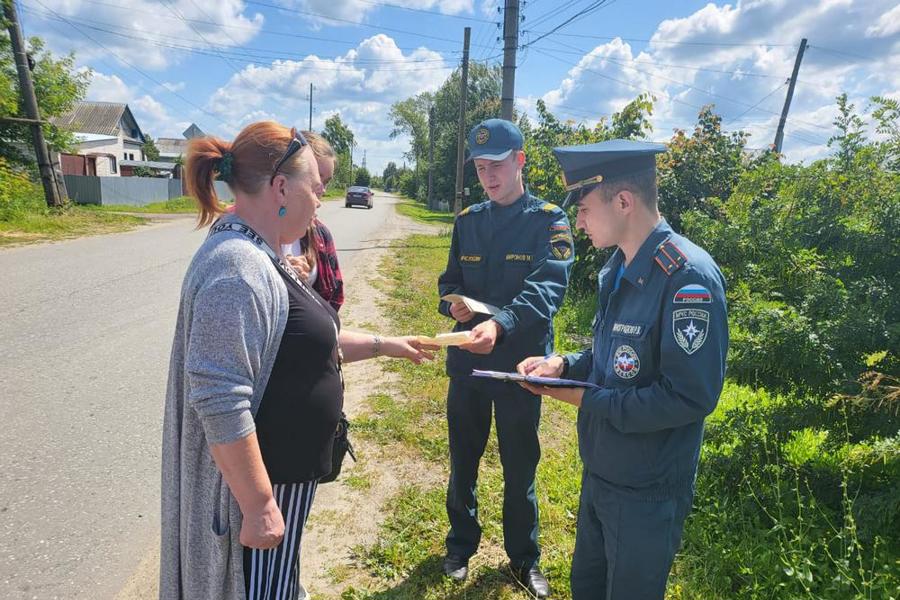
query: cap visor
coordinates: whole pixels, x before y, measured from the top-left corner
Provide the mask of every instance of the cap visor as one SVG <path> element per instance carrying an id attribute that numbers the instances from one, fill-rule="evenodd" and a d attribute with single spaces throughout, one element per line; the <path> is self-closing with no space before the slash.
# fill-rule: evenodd
<path id="1" fill-rule="evenodd" d="M 511 154 L 513 150 L 510 149 L 504 152 L 496 154 L 490 154 L 486 153 L 477 155 L 470 155 L 469 160 L 478 159 L 497 161 L 503 160 Z"/>
<path id="2" fill-rule="evenodd" d="M 562 204 L 561 208 L 564 210 L 577 203 L 580 195 L 577 191 L 573 191 L 568 193 Z"/>

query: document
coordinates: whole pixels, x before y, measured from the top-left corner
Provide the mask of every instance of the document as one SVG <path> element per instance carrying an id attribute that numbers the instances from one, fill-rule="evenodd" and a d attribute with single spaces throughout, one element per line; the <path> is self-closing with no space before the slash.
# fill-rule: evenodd
<path id="1" fill-rule="evenodd" d="M 448 294 L 441 297 L 441 299 L 452 303 L 462 302 L 471 311 L 477 313 L 485 314 L 493 316 L 499 313 L 501 309 L 493 305 L 481 302 L 469 297 L 457 294 Z"/>
<path id="2" fill-rule="evenodd" d="M 458 346 L 471 340 L 471 331 L 459 331 L 461 332 L 442 333 L 432 337 L 426 336 L 417 336 L 416 338 L 420 343 L 445 347 L 448 346 Z"/>
<path id="3" fill-rule="evenodd" d="M 517 373 L 513 373 L 494 371 L 480 370 L 474 369 L 471 376 L 487 378 L 511 382 L 525 382 L 540 386 L 557 387 L 579 387 L 593 389 L 601 389 L 595 384 L 576 380 L 524 375 Z"/>

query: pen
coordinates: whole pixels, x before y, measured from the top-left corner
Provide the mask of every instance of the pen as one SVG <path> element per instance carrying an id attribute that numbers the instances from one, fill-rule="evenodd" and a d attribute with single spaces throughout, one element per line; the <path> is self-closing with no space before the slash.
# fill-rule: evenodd
<path id="1" fill-rule="evenodd" d="M 529 373 L 536 369 L 540 365 L 545 364 L 549 360 L 559 355 L 557 352 L 551 352 L 551 353 L 543 357 L 542 360 L 532 365 L 528 372 Z"/>

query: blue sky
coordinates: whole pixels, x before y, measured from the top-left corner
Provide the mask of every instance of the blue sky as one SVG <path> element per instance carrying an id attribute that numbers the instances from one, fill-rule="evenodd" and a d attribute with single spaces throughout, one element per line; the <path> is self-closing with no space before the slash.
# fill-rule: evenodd
<path id="1" fill-rule="evenodd" d="M 391 103 L 422 91 L 436 89 L 460 62 L 464 26 L 472 27 L 472 59 L 502 62 L 499 0 L 174 0 L 17 0 L 26 34 L 44 37 L 54 52 L 75 52 L 78 65 L 94 72 L 88 99 L 127 102 L 144 130 L 155 137 L 177 137 L 192 121 L 209 133 L 230 138 L 248 122 L 269 118 L 306 127 L 309 83 L 314 84 L 313 128 L 319 130 L 328 116 L 338 112 L 356 134 L 370 169 L 378 173 L 390 159 L 401 163 L 408 140 L 389 140 Z M 543 98 L 559 117 L 592 123 L 618 109 L 643 90 L 657 97 L 652 139 L 667 140 L 675 127 L 691 128 L 700 106 L 713 102 L 729 128 L 751 132 L 750 146 L 763 147 L 772 141 L 800 38 L 809 39 L 787 128 L 784 149 L 791 160 L 810 160 L 826 154 L 836 94 L 847 92 L 860 109 L 873 94 L 900 98 L 900 4 L 895 0 L 751 0 L 731 3 L 649 0 L 532 0 L 521 3 L 523 16 L 516 80 L 517 109 L 533 115 L 536 100 Z M 599 3 L 597 9 L 542 37 L 577 13 Z"/>

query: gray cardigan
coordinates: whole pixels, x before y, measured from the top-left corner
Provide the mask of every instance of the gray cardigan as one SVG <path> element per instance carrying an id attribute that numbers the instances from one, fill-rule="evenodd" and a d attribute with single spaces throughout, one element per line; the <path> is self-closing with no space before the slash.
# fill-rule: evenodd
<path id="1" fill-rule="evenodd" d="M 251 434 L 255 430 L 254 417 L 268 381 L 286 324 L 288 309 L 288 293 L 285 283 L 265 252 L 244 236 L 231 230 L 209 236 L 192 259 L 183 283 L 171 358 L 163 427 L 160 592 L 160 600 L 244 600 L 243 548 L 239 541 L 242 517 L 240 509 L 212 458 L 208 445 L 234 442 Z M 235 215 L 224 215 L 223 220 L 241 222 Z"/>

